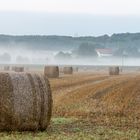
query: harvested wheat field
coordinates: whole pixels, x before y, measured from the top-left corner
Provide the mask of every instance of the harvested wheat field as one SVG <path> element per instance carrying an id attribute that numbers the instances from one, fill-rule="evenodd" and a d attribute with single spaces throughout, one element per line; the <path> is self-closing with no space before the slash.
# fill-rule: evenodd
<path id="1" fill-rule="evenodd" d="M 30 132 L 26 132 L 18 133 L 20 132 L 4 133 L 0 133 L 0 138 L 6 140 L 12 140 L 32 139 L 43 140 L 47 139 L 52 140 L 92 140 L 90 139 L 97 140 L 140 140 L 140 73 L 135 73 L 127 74 L 127 73 L 114 76 L 109 76 L 108 73 L 93 73 L 79 72 L 72 75 L 62 76 L 58 79 L 50 79 L 51 86 L 53 98 L 53 112 L 51 124 L 47 130 L 43 132 L 38 132 L 34 133 Z"/>

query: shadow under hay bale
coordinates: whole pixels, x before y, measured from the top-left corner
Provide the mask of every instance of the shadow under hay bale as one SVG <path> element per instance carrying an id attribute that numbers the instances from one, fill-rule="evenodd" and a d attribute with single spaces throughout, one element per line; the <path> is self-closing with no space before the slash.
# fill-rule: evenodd
<path id="1" fill-rule="evenodd" d="M 45 130 L 49 124 L 51 118 L 52 106 L 52 98 L 50 86 L 48 79 L 43 76 L 37 74 L 21 73 L 0 73 L 0 131 L 28 131 Z"/>
<path id="2" fill-rule="evenodd" d="M 71 67 L 64 67 L 63 69 L 63 73 L 66 74 L 73 74 L 73 68 Z"/>
<path id="3" fill-rule="evenodd" d="M 14 70 L 16 72 L 24 72 L 24 67 L 15 67 Z"/>
<path id="4" fill-rule="evenodd" d="M 10 70 L 10 66 L 4 66 L 4 71 L 9 71 Z"/>
<path id="5" fill-rule="evenodd" d="M 120 71 L 120 70 L 118 66 L 111 66 L 113 67 L 109 67 L 109 75 L 119 75 Z"/>
<path id="6" fill-rule="evenodd" d="M 59 67 L 57 66 L 45 66 L 44 71 L 44 75 L 48 77 L 49 78 L 58 78 L 59 76 Z"/>

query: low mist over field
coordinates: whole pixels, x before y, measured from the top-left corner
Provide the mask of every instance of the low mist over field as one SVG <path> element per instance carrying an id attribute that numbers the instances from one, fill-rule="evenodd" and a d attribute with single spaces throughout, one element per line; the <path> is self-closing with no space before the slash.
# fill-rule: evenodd
<path id="1" fill-rule="evenodd" d="M 34 51 L 21 49 L 17 50 L 9 50 L 1 49 L 0 54 L 0 63 L 3 64 L 43 64 L 56 65 L 54 64 L 61 65 L 98 65 L 123 65 L 121 64 L 128 66 L 126 65 L 133 66 L 140 66 L 140 58 L 130 58 L 112 57 L 91 57 L 90 56 L 85 58 L 84 57 L 82 58 L 71 57 L 71 58 L 62 57 L 58 59 L 56 56 L 56 54 L 59 52 L 47 51 L 41 51 L 43 50 Z"/>
<path id="2" fill-rule="evenodd" d="M 59 64 L 80 65 L 127 65 L 140 66 L 140 33 L 124 33 L 122 34 L 114 34 L 111 36 L 105 35 L 97 37 L 83 37 L 61 36 L 14 36 L 0 35 L 0 63 L 5 64 L 56 64 L 61 65 Z"/>

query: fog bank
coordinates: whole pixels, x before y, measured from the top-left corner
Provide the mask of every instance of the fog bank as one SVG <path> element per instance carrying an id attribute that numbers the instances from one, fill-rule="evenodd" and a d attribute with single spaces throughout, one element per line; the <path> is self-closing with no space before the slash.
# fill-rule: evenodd
<path id="1" fill-rule="evenodd" d="M 118 65 L 123 66 L 121 65 L 128 66 L 140 66 L 140 58 L 136 58 L 118 57 L 104 57 L 98 58 L 100 57 L 93 58 L 95 57 L 85 58 L 78 58 L 74 57 L 70 58 L 64 58 L 58 59 L 54 56 L 59 52 L 54 51 L 40 50 L 36 50 L 18 49 L 7 49 L 1 48 L 0 51 L 0 63 L 3 64 L 35 64 L 52 65 Z"/>

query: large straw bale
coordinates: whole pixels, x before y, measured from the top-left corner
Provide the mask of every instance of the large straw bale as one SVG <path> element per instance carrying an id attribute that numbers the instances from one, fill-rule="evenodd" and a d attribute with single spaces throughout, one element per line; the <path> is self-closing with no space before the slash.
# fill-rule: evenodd
<path id="1" fill-rule="evenodd" d="M 28 131 L 45 130 L 49 124 L 51 116 L 52 108 L 52 98 L 50 86 L 49 82 L 47 78 L 43 76 L 38 74 L 20 73 L 0 73 L 0 131 Z"/>
<path id="2" fill-rule="evenodd" d="M 109 67 L 109 74 L 112 75 L 119 75 L 119 73 L 120 71 L 118 66 L 111 66 L 113 67 Z"/>
<path id="3" fill-rule="evenodd" d="M 59 76 L 59 67 L 57 66 L 45 66 L 44 71 L 44 75 L 48 77 L 49 78 L 58 78 Z"/>
<path id="4" fill-rule="evenodd" d="M 64 67 L 63 71 L 65 75 L 66 74 L 73 74 L 73 68 L 71 67 Z"/>

